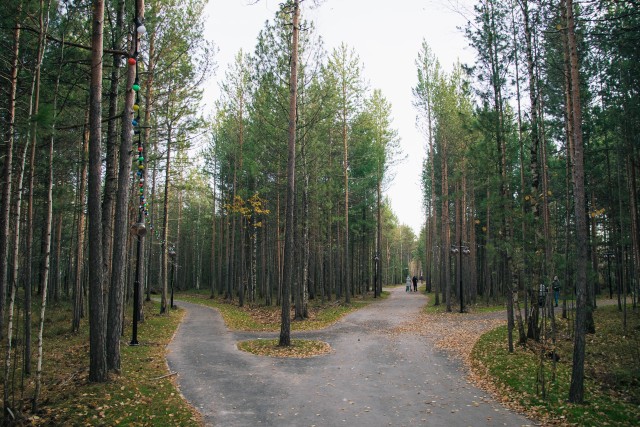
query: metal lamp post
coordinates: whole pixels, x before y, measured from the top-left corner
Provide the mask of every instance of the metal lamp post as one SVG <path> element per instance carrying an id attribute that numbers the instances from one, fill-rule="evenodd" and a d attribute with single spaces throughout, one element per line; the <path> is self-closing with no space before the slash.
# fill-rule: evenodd
<path id="1" fill-rule="evenodd" d="M 464 307 L 463 284 L 462 277 L 463 273 L 462 266 L 462 255 L 468 256 L 471 252 L 467 246 L 462 245 L 461 239 L 458 246 L 451 246 L 451 253 L 459 255 L 458 256 L 459 283 L 460 312 L 460 313 L 464 313 Z"/>
<path id="2" fill-rule="evenodd" d="M 382 293 L 379 291 L 378 284 L 378 269 L 379 257 L 377 253 L 373 258 L 374 262 L 374 269 L 375 267 L 374 276 L 374 298 L 380 295 Z"/>
<path id="3" fill-rule="evenodd" d="M 168 254 L 171 259 L 171 293 L 170 306 L 172 309 L 175 308 L 174 303 L 174 281 L 175 273 L 174 275 L 176 253 L 175 250 L 174 246 L 170 246 L 168 252 Z"/>
<path id="4" fill-rule="evenodd" d="M 142 253 L 143 247 L 142 242 L 147 230 L 145 225 L 141 220 L 130 227 L 130 232 L 132 235 L 137 237 L 136 262 L 135 273 L 132 322 L 132 338 L 130 344 L 133 346 L 138 345 L 137 333 L 139 316 L 140 289 L 142 270 Z"/>

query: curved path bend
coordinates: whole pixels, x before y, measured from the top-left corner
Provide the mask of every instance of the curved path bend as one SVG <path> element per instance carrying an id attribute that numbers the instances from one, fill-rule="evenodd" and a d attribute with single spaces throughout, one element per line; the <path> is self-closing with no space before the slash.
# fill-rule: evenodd
<path id="1" fill-rule="evenodd" d="M 187 313 L 168 349 L 167 358 L 170 370 L 177 372 L 177 383 L 182 394 L 202 415 L 205 425 L 237 427 L 262 425 L 269 426 L 367 426 L 512 426 L 533 425 L 531 421 L 502 407 L 484 392 L 468 383 L 462 365 L 434 347 L 433 341 L 415 334 L 395 332 L 402 323 L 413 321 L 427 301 L 423 293 L 404 293 L 404 287 L 390 288 L 391 296 L 348 315 L 331 327 L 318 331 L 292 334 L 292 338 L 318 339 L 329 343 L 334 351 L 327 355 L 304 359 L 262 357 L 239 351 L 236 346 L 237 341 L 259 337 L 276 338 L 278 333 L 258 333 L 236 332 L 227 329 L 220 314 L 212 308 L 181 302 Z"/>

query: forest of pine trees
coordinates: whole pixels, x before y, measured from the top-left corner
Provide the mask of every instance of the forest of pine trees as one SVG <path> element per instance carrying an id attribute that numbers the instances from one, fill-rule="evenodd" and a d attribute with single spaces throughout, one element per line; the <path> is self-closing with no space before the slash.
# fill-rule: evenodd
<path id="1" fill-rule="evenodd" d="M 0 19 L 1 208 L 0 213 L 0 331 L 4 362 L 4 402 L 7 409 L 11 364 L 22 364 L 24 375 L 40 375 L 47 302 L 72 306 L 68 329 L 77 331 L 81 322 L 90 322 L 90 380 L 101 383 L 120 368 L 120 340 L 130 332 L 133 300 L 160 296 L 162 312 L 168 310 L 170 290 L 209 289 L 210 296 L 236 304 L 281 305 L 283 323 L 306 318 L 309 299 L 344 301 L 370 293 L 378 296 L 382 285 L 402 283 L 407 274 L 424 275 L 436 303 L 454 311 L 456 305 L 504 302 L 511 308 L 515 293 L 523 304 L 524 320 L 509 310 L 511 330 L 518 326 L 519 341 L 539 337 L 537 290 L 559 276 L 564 300 L 574 300 L 577 306 L 571 401 L 583 401 L 585 334 L 594 330 L 592 313 L 598 293 L 615 295 L 620 309 L 637 305 L 640 262 L 638 202 L 640 111 L 640 4 L 636 1 L 574 1 L 477 0 L 464 33 L 477 58 L 474 63 L 442 67 L 426 40 L 416 55 L 416 79 L 412 89 L 417 120 L 426 150 L 422 174 L 425 225 L 419 236 L 398 221 L 385 197 L 393 166 L 403 157 L 386 94 L 368 85 L 358 53 L 346 43 L 328 52 L 304 12 L 305 2 L 289 0 L 261 30 L 252 52 L 239 51 L 229 69 L 217 69 L 221 89 L 213 112 L 202 112 L 203 85 L 216 70 L 216 43 L 202 38 L 204 0 L 66 0 L 17 0 L 3 3 Z M 288 331 L 283 327 L 280 342 L 286 346 Z M 136 322 L 145 320 L 138 302 Z"/>

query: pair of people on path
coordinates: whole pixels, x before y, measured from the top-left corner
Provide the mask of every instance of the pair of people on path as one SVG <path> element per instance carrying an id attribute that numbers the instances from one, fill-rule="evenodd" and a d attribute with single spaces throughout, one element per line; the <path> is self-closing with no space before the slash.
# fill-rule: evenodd
<path id="1" fill-rule="evenodd" d="M 413 291 L 417 293 L 417 284 L 418 280 L 416 276 L 412 276 L 414 277 L 412 278 L 408 275 L 407 274 L 405 292 L 411 292 L 412 290 L 412 283 L 413 285 Z"/>
<path id="2" fill-rule="evenodd" d="M 552 285 L 554 304 L 555 307 L 558 307 L 561 286 L 557 275 L 553 277 Z M 541 307 L 545 305 L 545 301 L 548 289 L 544 284 L 540 284 L 538 295 L 539 300 L 539 304 Z"/>

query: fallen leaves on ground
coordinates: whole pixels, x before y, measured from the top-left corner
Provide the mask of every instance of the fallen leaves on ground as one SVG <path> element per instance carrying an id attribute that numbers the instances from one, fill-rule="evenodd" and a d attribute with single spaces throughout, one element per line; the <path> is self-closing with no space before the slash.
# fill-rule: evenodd
<path id="1" fill-rule="evenodd" d="M 534 408 L 525 408 L 509 397 L 509 390 L 498 388 L 486 371 L 482 371 L 472 360 L 471 353 L 476 343 L 483 334 L 507 323 L 506 313 L 502 312 L 468 313 L 446 312 L 444 313 L 421 313 L 410 321 L 395 328 L 392 332 L 416 334 L 423 336 L 437 348 L 444 350 L 449 356 L 462 362 L 467 371 L 469 382 L 491 394 L 494 399 L 513 410 L 533 418 L 540 419 L 542 414 Z"/>
<path id="2" fill-rule="evenodd" d="M 448 351 L 453 358 L 461 359 L 465 366 L 470 367 L 470 355 L 473 347 L 482 334 L 506 323 L 506 315 L 502 313 L 484 313 L 474 314 L 449 312 L 451 313 L 421 313 L 410 321 L 395 328 L 392 332 L 421 334 L 434 343 L 435 347 Z"/>

